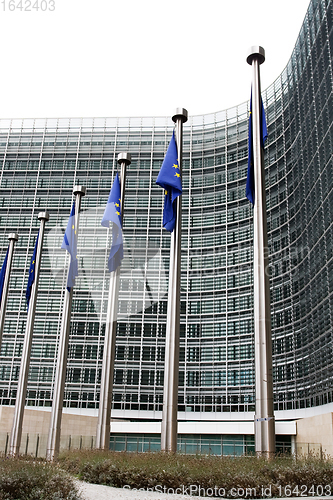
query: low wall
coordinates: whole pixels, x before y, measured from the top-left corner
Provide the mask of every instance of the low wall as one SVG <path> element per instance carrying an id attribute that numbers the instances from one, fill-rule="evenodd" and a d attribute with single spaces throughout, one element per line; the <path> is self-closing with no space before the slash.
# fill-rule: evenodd
<path id="1" fill-rule="evenodd" d="M 303 418 L 296 421 L 296 454 L 322 453 L 333 457 L 333 412 Z M 83 415 L 63 412 L 62 416 L 61 437 L 60 449 L 91 448 L 95 447 L 95 440 L 97 421 L 97 416 Z M 43 408 L 41 410 L 26 408 L 24 414 L 20 454 L 27 453 L 40 456 L 45 456 L 51 411 Z M 14 414 L 14 407 L 8 406 L 0 406 L 0 451 L 5 451 L 8 446 L 8 441 L 12 426 Z M 117 419 L 114 424 L 114 428 L 124 424 Z M 115 428 L 111 432 L 117 432 Z"/>
<path id="2" fill-rule="evenodd" d="M 72 414 L 63 412 L 62 417 L 61 434 L 66 436 L 73 435 L 77 435 L 92 436 L 96 434 L 97 420 L 97 416 L 92 416 Z M 50 410 L 39 410 L 26 408 L 24 412 L 23 424 L 22 429 L 22 433 L 41 434 L 48 434 L 51 412 Z M 11 432 L 14 414 L 14 407 L 6 406 L 0 406 L 0 432 Z"/>
<path id="3" fill-rule="evenodd" d="M 45 457 L 47 444 L 51 412 L 46 410 L 25 409 L 22 430 L 21 444 L 19 454 L 30 454 L 34 456 Z M 63 413 L 62 418 L 60 445 L 60 450 L 79 448 L 92 449 L 95 445 L 95 440 L 97 421 L 97 416 L 92 416 Z M 10 433 L 12 428 L 14 413 L 14 407 L 4 406 L 0 406 L 0 451 L 4 452 L 8 451 Z"/>
<path id="4" fill-rule="evenodd" d="M 321 449 L 323 454 L 333 456 L 333 413 L 326 413 L 324 414 L 318 415 L 297 420 L 296 425 L 297 430 L 296 437 L 296 446 L 300 449 L 302 443 L 316 443 L 321 444 Z M 316 454 L 318 448 L 314 447 L 312 450 L 310 445 L 309 445 L 312 452 Z"/>

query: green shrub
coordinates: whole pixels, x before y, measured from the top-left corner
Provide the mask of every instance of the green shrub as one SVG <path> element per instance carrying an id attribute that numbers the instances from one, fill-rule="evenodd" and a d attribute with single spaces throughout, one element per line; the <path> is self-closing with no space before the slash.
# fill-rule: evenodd
<path id="1" fill-rule="evenodd" d="M 145 453 L 105 452 L 94 450 L 92 451 L 74 451 L 61 455 L 59 459 L 59 465 L 68 471 L 75 474 L 82 480 L 97 484 L 103 484 L 116 487 L 143 488 L 151 488 L 156 490 L 157 486 L 167 489 L 188 488 L 192 485 L 205 490 L 217 488 L 225 490 L 225 496 L 229 498 L 235 498 L 235 490 L 244 490 L 244 495 L 239 493 L 238 497 L 245 497 L 245 490 L 255 488 L 256 493 L 247 496 L 266 497 L 268 492 L 272 497 L 283 496 L 303 496 L 311 490 L 309 496 L 333 494 L 333 460 L 313 457 L 296 460 L 291 457 L 278 457 L 270 461 L 253 457 L 194 456 L 163 453 Z M 322 493 L 321 486 L 326 487 Z"/>
<path id="2" fill-rule="evenodd" d="M 0 500 L 77 500 L 80 498 L 77 489 L 72 478 L 55 464 L 51 464 L 44 461 L 35 461 L 26 457 L 16 459 L 3 456 L 0 460 Z"/>

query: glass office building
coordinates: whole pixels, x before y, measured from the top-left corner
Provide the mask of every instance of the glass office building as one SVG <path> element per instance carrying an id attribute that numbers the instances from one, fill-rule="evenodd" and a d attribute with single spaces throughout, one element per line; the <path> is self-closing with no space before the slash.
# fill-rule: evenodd
<path id="1" fill-rule="evenodd" d="M 124 218 L 125 256 L 121 271 L 112 415 L 126 419 L 160 421 L 163 401 L 163 384 L 170 236 L 162 227 L 163 191 L 155 182 L 173 130 L 173 123 L 170 117 L 125 118 L 0 120 L 1 181 L 0 186 L 0 258 L 4 258 L 8 244 L 7 233 L 18 232 L 19 239 L 15 249 L 0 359 L 0 405 L 14 405 L 26 320 L 25 291 L 29 266 L 39 226 L 38 213 L 46 208 L 50 214 L 44 244 L 26 405 L 33 407 L 51 407 L 52 395 L 68 258 L 60 248 L 72 203 L 74 185 L 84 185 L 88 191 L 82 202 L 79 237 L 79 274 L 74 291 L 65 400 L 66 407 L 97 415 L 109 279 L 107 264 L 110 236 L 100 222 L 117 167 L 117 154 L 124 151 L 132 153 L 132 162 L 127 171 Z M 295 410 L 332 403 L 333 386 L 332 336 L 333 328 L 333 186 L 332 163 L 333 136 L 332 71 L 333 41 L 333 0 L 311 0 L 296 44 L 286 68 L 271 86 L 262 92 L 268 127 L 265 161 L 270 262 L 275 410 Z M 249 106 L 247 102 L 227 110 L 201 116 L 191 116 L 184 126 L 182 220 L 182 252 L 179 399 L 180 418 L 206 421 L 238 418 L 253 419 L 254 399 L 253 244 L 252 206 L 245 197 Z"/>

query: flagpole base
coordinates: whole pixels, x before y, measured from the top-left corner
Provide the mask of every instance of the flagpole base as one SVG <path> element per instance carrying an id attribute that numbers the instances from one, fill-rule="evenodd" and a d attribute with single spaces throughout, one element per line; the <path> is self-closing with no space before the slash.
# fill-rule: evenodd
<path id="1" fill-rule="evenodd" d="M 259 418 L 259 417 L 255 416 L 254 420 L 255 438 L 255 451 L 258 458 L 263 457 L 269 459 L 273 458 L 275 455 L 275 419 L 273 415 Z"/>

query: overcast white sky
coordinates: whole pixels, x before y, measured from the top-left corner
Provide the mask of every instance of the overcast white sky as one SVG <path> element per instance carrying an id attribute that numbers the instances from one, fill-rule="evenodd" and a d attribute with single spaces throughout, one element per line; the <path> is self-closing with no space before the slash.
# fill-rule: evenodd
<path id="1" fill-rule="evenodd" d="M 310 0 L 171 0 L 167 1 L 145 0 L 37 0 L 40 9 L 36 12 L 36 0 L 1 0 L 0 5 L 0 51 L 1 69 L 0 118 L 152 116 L 171 116 L 176 107 L 185 107 L 191 115 L 215 112 L 238 104 L 249 99 L 251 80 L 251 67 L 245 62 L 248 49 L 253 45 L 262 45 L 266 52 L 266 61 L 261 67 L 262 90 L 268 87 L 286 66 L 296 40 Z"/>

